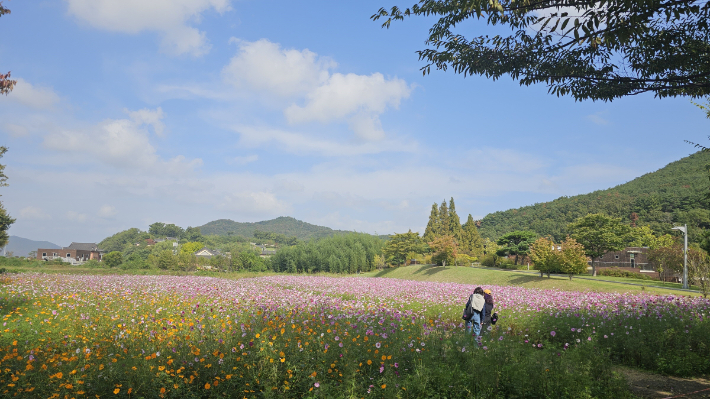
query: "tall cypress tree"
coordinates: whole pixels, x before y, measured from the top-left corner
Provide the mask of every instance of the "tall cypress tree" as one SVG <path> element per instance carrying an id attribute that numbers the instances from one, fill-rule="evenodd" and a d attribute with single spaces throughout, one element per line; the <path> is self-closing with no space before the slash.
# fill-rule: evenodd
<path id="1" fill-rule="evenodd" d="M 450 226 L 449 213 L 446 201 L 444 200 L 441 204 L 439 208 L 439 224 L 440 228 L 439 235 L 446 235 L 450 234 Z"/>
<path id="2" fill-rule="evenodd" d="M 439 213 L 438 208 L 436 203 L 432 204 L 432 208 L 427 226 L 424 234 L 422 238 L 426 242 L 431 242 L 435 238 L 439 236 L 440 232 Z"/>
<path id="3" fill-rule="evenodd" d="M 452 235 L 457 241 L 460 245 L 462 242 L 463 232 L 459 217 L 456 212 L 455 207 L 454 200 L 452 196 L 450 199 L 448 211 L 449 213 L 449 230 L 448 234 Z"/>
<path id="4" fill-rule="evenodd" d="M 483 255 L 483 241 L 477 229 L 475 222 L 470 213 L 466 222 L 463 227 L 463 241 L 462 246 L 466 252 L 470 255 L 479 257 Z"/>

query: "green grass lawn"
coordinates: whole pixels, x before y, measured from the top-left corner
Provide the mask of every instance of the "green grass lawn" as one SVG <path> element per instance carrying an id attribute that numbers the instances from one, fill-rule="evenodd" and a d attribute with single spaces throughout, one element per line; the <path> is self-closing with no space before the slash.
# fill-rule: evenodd
<path id="1" fill-rule="evenodd" d="M 652 287 L 645 287 L 608 282 L 574 278 L 570 281 L 568 277 L 556 276 L 540 278 L 539 274 L 533 274 L 528 272 L 496 269 L 449 266 L 414 265 L 392 268 L 361 274 L 361 276 L 394 278 L 410 280 L 444 282 L 453 282 L 466 284 L 497 285 L 505 286 L 510 285 L 523 286 L 527 288 L 552 289 L 557 289 L 569 291 L 593 291 L 620 292 L 683 295 L 699 295 L 692 293 Z M 599 276 L 597 280 L 611 280 L 620 282 L 637 283 L 647 285 L 661 285 L 658 281 L 646 281 L 637 279 Z M 670 288 L 679 287 L 679 283 Z"/>

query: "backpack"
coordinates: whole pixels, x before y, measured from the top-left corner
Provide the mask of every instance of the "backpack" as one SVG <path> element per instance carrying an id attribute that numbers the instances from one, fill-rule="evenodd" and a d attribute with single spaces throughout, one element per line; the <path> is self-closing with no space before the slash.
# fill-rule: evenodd
<path id="1" fill-rule="evenodd" d="M 464 308 L 463 314 L 462 317 L 463 320 L 468 321 L 472 318 L 474 310 L 473 309 L 471 305 L 472 299 L 472 295 L 471 295 L 468 300 Z"/>

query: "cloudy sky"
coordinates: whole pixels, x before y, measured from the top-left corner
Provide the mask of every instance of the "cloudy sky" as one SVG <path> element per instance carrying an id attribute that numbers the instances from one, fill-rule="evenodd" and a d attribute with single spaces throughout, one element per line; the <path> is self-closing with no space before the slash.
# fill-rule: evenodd
<path id="1" fill-rule="evenodd" d="M 11 186 L 0 189 L 2 203 L 17 220 L 9 234 L 66 245 L 73 241 L 93 242 L 131 226 L 143 229 L 156 220 L 194 227 L 219 218 L 252 222 L 286 215 L 331 228 L 382 234 L 424 230 L 432 203 L 453 197 L 462 220 L 470 213 L 477 219 L 491 212 L 615 186 L 657 169 L 694 151 L 683 139 L 707 143 L 710 121 L 686 99 L 655 99 L 648 94 L 610 102 L 580 102 L 548 95 L 546 86 L 522 87 L 507 77 L 497 81 L 439 71 L 423 77 L 415 51 L 422 48 L 431 20 L 411 19 L 385 30 L 368 18 L 382 6 L 398 4 L 389 0 L 288 2 L 263 0 L 67 0 L 4 1 L 13 14 L 0 17 L 0 72 L 11 71 L 18 84 L 10 96 L 0 98 L 0 144 L 10 148 L 3 160 Z M 486 33 L 487 26 L 474 24 L 464 27 L 477 34 Z"/>

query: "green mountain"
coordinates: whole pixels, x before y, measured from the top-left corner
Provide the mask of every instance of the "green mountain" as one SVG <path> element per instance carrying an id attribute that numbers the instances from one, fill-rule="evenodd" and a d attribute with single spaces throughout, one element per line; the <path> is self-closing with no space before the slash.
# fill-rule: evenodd
<path id="1" fill-rule="evenodd" d="M 648 225 L 658 234 L 669 233 L 672 226 L 688 223 L 689 240 L 694 242 L 699 240 L 701 229 L 710 227 L 710 211 L 708 211 L 708 196 L 710 184 L 706 167 L 710 162 L 710 152 L 698 152 L 670 164 L 661 169 L 612 188 L 570 197 L 561 197 L 552 201 L 488 214 L 480 222 L 479 232 L 484 237 L 494 239 L 514 230 L 530 230 L 542 236 L 552 236 L 556 240 L 562 240 L 567 235 L 566 226 L 577 218 L 590 213 L 603 213 L 615 217 L 619 217 L 631 224 Z"/>
<path id="2" fill-rule="evenodd" d="M 203 235 L 227 235 L 230 233 L 248 238 L 253 237 L 254 231 L 270 232 L 282 234 L 288 237 L 295 236 L 300 240 L 308 240 L 312 238 L 319 238 L 348 233 L 348 231 L 336 230 L 327 227 L 310 224 L 291 217 L 278 217 L 276 219 L 251 223 L 247 222 L 237 222 L 227 219 L 221 219 L 213 221 L 199 227 Z"/>

